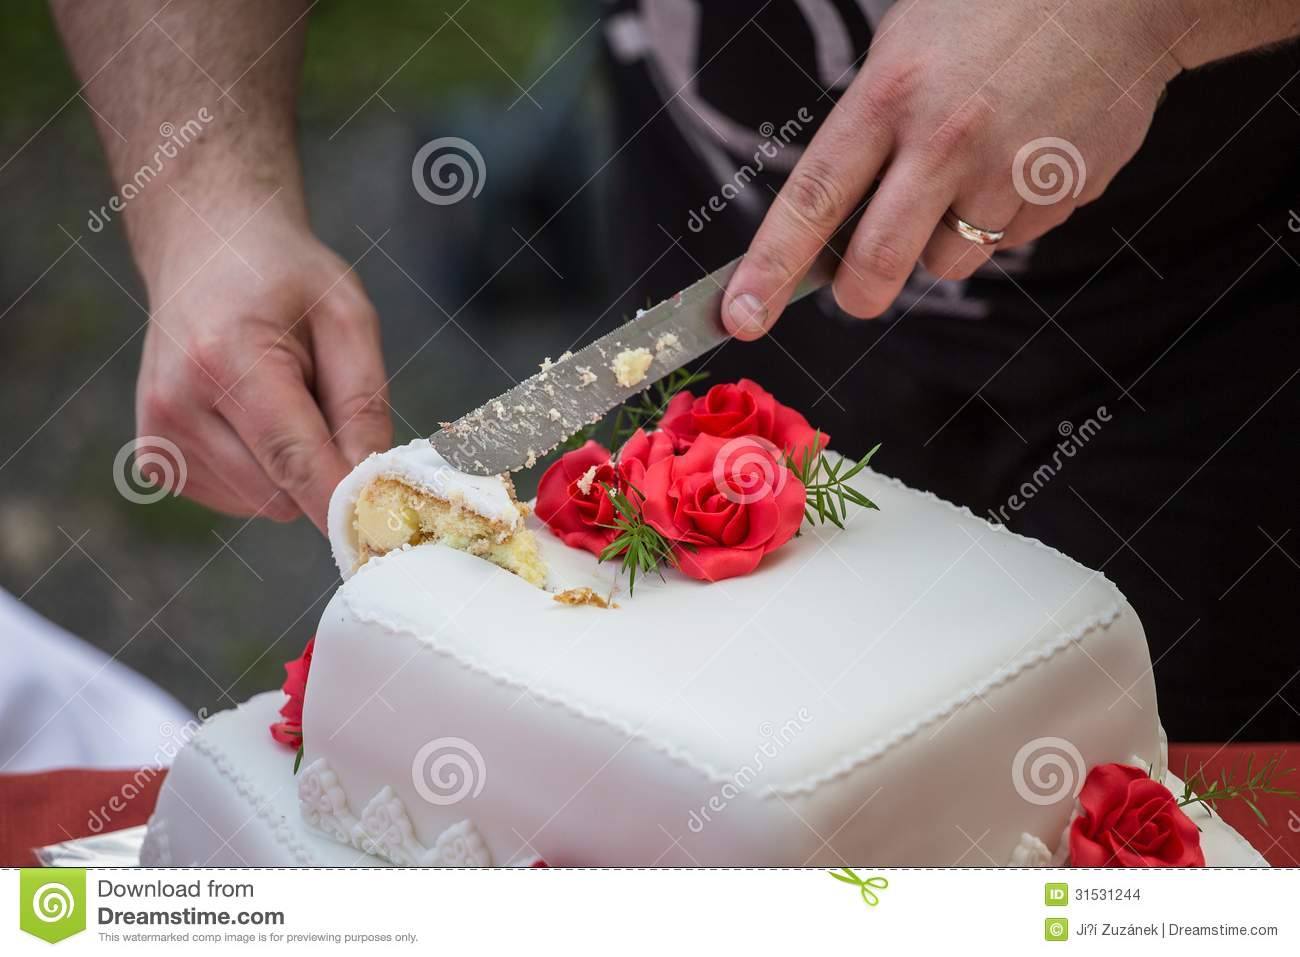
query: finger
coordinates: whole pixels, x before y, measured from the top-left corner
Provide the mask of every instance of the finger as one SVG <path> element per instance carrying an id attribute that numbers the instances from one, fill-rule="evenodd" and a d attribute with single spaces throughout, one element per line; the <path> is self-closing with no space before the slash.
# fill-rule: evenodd
<path id="1" fill-rule="evenodd" d="M 203 450 L 199 455 L 207 475 L 222 485 L 227 496 L 234 497 L 240 504 L 239 509 L 221 509 L 235 514 L 255 515 L 279 522 L 293 521 L 303 513 L 289 495 L 277 487 L 228 423 L 221 416 L 214 414 L 201 418 L 195 428 L 193 447 Z"/>
<path id="2" fill-rule="evenodd" d="M 231 399 L 222 399 L 219 409 L 272 482 L 289 495 L 321 531 L 325 532 L 328 501 L 334 488 L 350 469 L 348 464 L 332 441 L 322 413 L 308 389 L 298 362 L 287 353 L 272 353 L 263 358 L 256 375 L 250 375 Z"/>
<path id="3" fill-rule="evenodd" d="M 367 300 L 348 308 L 331 308 L 318 314 L 314 310 L 311 321 L 317 396 L 336 444 L 349 464 L 355 464 L 372 452 L 391 448 L 393 428 L 387 397 L 387 383 L 381 350 L 377 316 Z"/>
<path id="4" fill-rule="evenodd" d="M 998 245 L 998 249 L 1009 249 L 1033 241 L 1064 223 L 1078 206 L 1070 203 L 1059 202 L 1048 205 L 1025 204 L 1006 228 L 1004 238 Z"/>
<path id="5" fill-rule="evenodd" d="M 796 285 L 827 241 L 856 207 L 876 177 L 889 152 L 892 140 L 888 118 L 868 82 L 861 93 L 853 96 L 856 85 L 833 107 L 775 199 L 729 284 L 723 299 L 722 317 L 728 331 L 742 340 L 756 339 L 769 329 L 785 308 Z"/>
<path id="6" fill-rule="evenodd" d="M 151 390 L 149 398 L 141 402 L 138 414 L 139 430 L 142 436 L 164 435 L 169 436 L 181 460 L 175 467 L 183 470 L 188 482 L 207 490 L 204 504 L 232 514 L 247 515 L 257 513 L 277 521 L 290 521 L 301 513 L 291 499 L 281 493 L 221 415 L 210 407 L 180 398 L 180 390 L 167 390 L 165 399 L 158 399 Z M 211 503 L 217 497 L 225 504 L 218 506 Z M 142 471 L 148 472 L 151 467 L 147 462 Z"/>
<path id="7" fill-rule="evenodd" d="M 926 269 L 940 279 L 967 279 L 991 257 L 1000 244 L 981 244 L 963 236 L 945 222 L 939 222 L 925 247 L 921 258 Z M 1016 193 L 962 191 L 950 204 L 954 214 L 969 225 L 990 232 L 1003 231 L 1015 217 L 1023 203 Z"/>
<path id="8" fill-rule="evenodd" d="M 947 178 L 916 163 L 902 160 L 891 165 L 856 228 L 832 284 L 832 290 L 839 306 L 851 315 L 866 318 L 878 316 L 889 307 L 907 280 L 955 190 L 955 177 Z"/>
<path id="9" fill-rule="evenodd" d="M 210 477 L 194 477 L 188 480 L 178 493 L 214 511 L 241 518 L 246 518 L 259 514 L 257 506 L 237 494 L 232 492 L 221 482 Z"/>

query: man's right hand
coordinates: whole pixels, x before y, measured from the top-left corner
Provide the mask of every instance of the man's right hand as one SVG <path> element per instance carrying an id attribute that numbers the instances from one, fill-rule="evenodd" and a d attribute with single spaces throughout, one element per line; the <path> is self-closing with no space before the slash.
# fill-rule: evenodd
<path id="1" fill-rule="evenodd" d="M 182 493 L 219 511 L 289 520 L 304 512 L 323 532 L 330 493 L 341 478 L 369 452 L 390 447 L 392 431 L 376 313 L 354 272 L 316 239 L 304 221 L 269 206 L 202 211 L 206 225 L 175 196 L 177 211 L 167 235 L 151 237 L 163 253 L 145 270 L 152 316 L 145 340 L 137 391 L 137 431 L 140 436 L 161 436 L 178 444 L 188 473 Z"/>

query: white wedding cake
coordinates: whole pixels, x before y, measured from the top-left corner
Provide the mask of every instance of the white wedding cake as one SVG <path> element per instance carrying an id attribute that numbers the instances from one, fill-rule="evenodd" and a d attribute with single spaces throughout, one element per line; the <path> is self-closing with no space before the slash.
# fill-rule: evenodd
<path id="1" fill-rule="evenodd" d="M 143 859 L 150 864 L 759 865 L 996 865 L 1062 862 L 1062 838 L 1088 769 L 1111 762 L 1144 767 L 1163 781 L 1165 756 L 1148 649 L 1138 616 L 1111 582 L 1054 550 L 866 468 L 850 484 L 879 507 L 849 512 L 843 526 L 809 524 L 749 573 L 705 583 L 672 568 L 639 577 L 630 596 L 617 565 L 560 541 L 503 483 L 456 474 L 423 440 L 367 460 L 336 492 L 330 510 L 331 543 L 345 580 L 320 618 L 303 712 L 301 760 L 266 732 L 285 696 L 269 692 L 212 719 L 174 764 L 149 827 Z M 1209 863 L 1263 863 L 1232 830 L 1196 810 Z M 469 522 L 448 533 L 446 516 Z M 430 501 L 452 506 L 430 518 Z"/>

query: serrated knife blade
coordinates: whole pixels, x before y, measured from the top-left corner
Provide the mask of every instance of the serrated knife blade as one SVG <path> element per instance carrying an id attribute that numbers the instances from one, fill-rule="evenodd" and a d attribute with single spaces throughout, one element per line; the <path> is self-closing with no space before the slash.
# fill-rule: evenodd
<path id="1" fill-rule="evenodd" d="M 455 469 L 475 475 L 496 475 L 530 466 L 578 430 L 603 418 L 606 414 L 658 380 L 722 344 L 730 337 L 721 323 L 720 308 L 724 292 L 739 263 L 739 257 L 581 349 L 561 358 L 501 395 L 440 429 L 429 438 L 432 445 Z M 825 247 L 795 289 L 791 302 L 801 298 L 829 283 L 839 259 L 835 250 Z M 645 349 L 652 360 L 643 378 L 629 384 L 620 383 L 614 369 L 617 356 Z"/>

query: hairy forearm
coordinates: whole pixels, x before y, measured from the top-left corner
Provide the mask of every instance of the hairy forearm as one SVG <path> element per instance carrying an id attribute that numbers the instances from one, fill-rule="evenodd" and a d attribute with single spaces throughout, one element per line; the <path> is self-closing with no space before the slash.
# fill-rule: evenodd
<path id="1" fill-rule="evenodd" d="M 294 105 L 306 27 L 305 0 L 170 0 L 119 0 L 113 3 L 88 3 L 83 0 L 52 0 L 54 15 L 92 111 L 119 193 L 113 200 L 124 219 L 137 261 L 147 281 L 158 271 L 176 229 L 205 228 L 199 216 L 228 233 L 263 203 L 282 215 L 306 219 L 294 131 Z"/>
<path id="2" fill-rule="evenodd" d="M 1212 61 L 1258 49 L 1300 36 L 1300 0 L 1177 0 L 1175 5 L 1179 10 L 1183 36 L 1170 52 L 1184 69 L 1190 69 Z"/>

